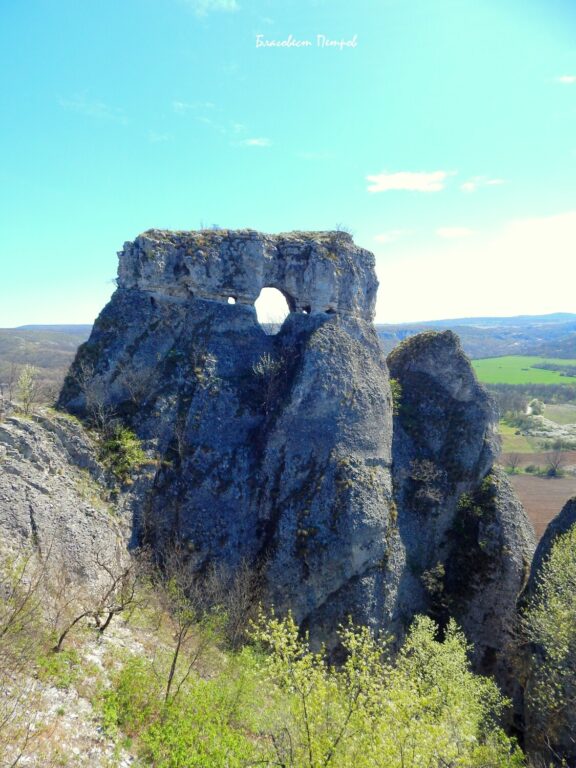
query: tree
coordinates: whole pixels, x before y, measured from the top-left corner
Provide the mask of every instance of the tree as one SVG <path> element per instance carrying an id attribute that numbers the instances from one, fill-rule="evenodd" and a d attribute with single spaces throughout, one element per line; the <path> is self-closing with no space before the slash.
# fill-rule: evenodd
<path id="1" fill-rule="evenodd" d="M 523 613 L 521 627 L 524 641 L 530 649 L 530 670 L 525 689 L 525 700 L 527 715 L 527 739 L 530 750 L 543 758 L 547 763 L 552 760 L 559 765 L 563 758 L 571 764 L 576 758 L 576 733 L 573 728 L 576 717 L 576 524 L 557 538 L 539 571 L 534 590 Z"/>
<path id="2" fill-rule="evenodd" d="M 262 404 L 267 415 L 270 412 L 279 390 L 281 383 L 282 373 L 284 364 L 282 358 L 275 358 L 268 353 L 264 353 L 252 366 L 254 375 L 258 378 L 261 384 L 262 392 Z"/>
<path id="3" fill-rule="evenodd" d="M 16 766 L 25 755 L 31 740 L 39 735 L 34 710 L 34 682 L 29 673 L 43 640 L 42 608 L 45 573 L 44 563 L 35 556 L 35 551 L 31 548 L 14 553 L 0 552 L 0 766 Z"/>
<path id="4" fill-rule="evenodd" d="M 121 563 L 106 559 L 99 553 L 94 557 L 97 570 L 92 583 L 88 585 L 77 584 L 74 576 L 60 558 L 56 558 L 48 564 L 50 578 L 48 583 L 52 630 L 54 637 L 54 643 L 51 650 L 57 653 L 61 651 L 65 640 L 73 629 L 85 621 L 92 621 L 99 634 L 103 634 L 115 616 L 134 606 L 137 600 L 138 561 L 135 554 L 128 563 Z"/>
<path id="5" fill-rule="evenodd" d="M 180 542 L 176 542 L 164 553 L 163 574 L 159 575 L 158 582 L 160 601 L 171 625 L 170 632 L 172 643 L 169 653 L 170 657 L 164 691 L 164 700 L 166 704 L 176 699 L 197 664 L 214 639 L 213 627 L 207 610 L 209 606 L 205 587 L 192 565 L 189 554 Z"/>
<path id="6" fill-rule="evenodd" d="M 507 466 L 511 474 L 516 474 L 519 468 L 521 460 L 521 455 L 517 453 L 510 453 L 507 457 Z"/>
<path id="7" fill-rule="evenodd" d="M 84 395 L 86 412 L 91 423 L 104 436 L 112 434 L 117 424 L 115 408 L 109 403 L 108 390 L 104 382 L 97 377 L 93 364 L 85 359 L 81 359 L 74 366 L 71 374 L 80 391 Z"/>
<path id="8" fill-rule="evenodd" d="M 267 619 L 261 616 L 253 636 L 269 650 L 266 660 L 272 691 L 269 710 L 268 735 L 276 758 L 262 764 L 299 768 L 351 767 L 358 768 L 420 768 L 424 766 L 482 768 L 489 766 L 522 766 L 521 754 L 498 725 L 497 719 L 505 703 L 494 682 L 471 673 L 466 640 L 453 621 L 449 623 L 443 643 L 436 639 L 437 627 L 431 619 L 420 617 L 415 621 L 396 661 L 390 660 L 385 642 L 376 640 L 368 629 L 349 625 L 340 629 L 340 638 L 346 661 L 339 667 L 330 666 L 323 649 L 317 652 L 311 651 L 306 634 L 302 638 L 292 617 Z"/>
<path id="9" fill-rule="evenodd" d="M 534 416 L 543 414 L 545 409 L 545 403 L 535 398 L 530 401 L 528 408 L 528 412 Z"/>
<path id="10" fill-rule="evenodd" d="M 16 387 L 18 399 L 25 415 L 29 415 L 32 407 L 38 400 L 40 392 L 40 386 L 37 369 L 31 365 L 25 365 L 20 372 L 17 382 Z"/>
<path id="11" fill-rule="evenodd" d="M 565 457 L 561 450 L 555 450 L 547 455 L 546 474 L 550 477 L 558 477 L 562 475 L 562 468 L 565 463 Z"/>

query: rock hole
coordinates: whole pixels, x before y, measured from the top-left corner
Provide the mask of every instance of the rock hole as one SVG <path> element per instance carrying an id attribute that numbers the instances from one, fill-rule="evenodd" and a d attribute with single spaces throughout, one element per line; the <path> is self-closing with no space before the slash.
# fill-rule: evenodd
<path id="1" fill-rule="evenodd" d="M 254 305 L 256 310 L 258 321 L 266 334 L 271 335 L 277 334 L 290 311 L 287 297 L 279 290 L 271 287 L 267 287 L 262 289 Z"/>
<path id="2" fill-rule="evenodd" d="M 330 314 L 335 314 L 335 309 L 331 307 L 330 307 L 326 309 L 325 308 L 325 313 Z"/>
<path id="3" fill-rule="evenodd" d="M 302 313 L 307 315 L 311 313 L 311 308 L 309 305 L 302 308 Z"/>
<path id="4" fill-rule="evenodd" d="M 236 304 L 236 298 L 232 296 L 229 296 L 227 300 L 227 303 L 230 304 Z"/>

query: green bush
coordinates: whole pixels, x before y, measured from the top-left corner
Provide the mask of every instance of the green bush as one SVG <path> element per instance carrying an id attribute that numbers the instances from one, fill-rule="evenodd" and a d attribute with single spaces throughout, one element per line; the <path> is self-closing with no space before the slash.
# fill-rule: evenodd
<path id="1" fill-rule="evenodd" d="M 128 428 L 121 426 L 117 426 L 109 437 L 103 440 L 100 447 L 100 459 L 105 465 L 120 481 L 125 482 L 133 471 L 142 465 L 147 459 L 140 442 L 136 435 Z"/>
<path id="2" fill-rule="evenodd" d="M 251 765 L 303 768 L 422 768 L 426 766 L 450 766 L 516 768 L 523 764 L 521 753 L 498 725 L 498 718 L 506 703 L 493 681 L 471 673 L 466 640 L 453 622 L 448 625 L 443 643 L 436 639 L 437 627 L 431 619 L 417 618 L 396 661 L 390 657 L 387 642 L 376 640 L 368 629 L 348 625 L 339 632 L 344 660 L 338 667 L 330 664 L 324 649 L 314 652 L 290 615 L 284 619 L 261 616 L 253 630 L 254 645 L 236 653 L 222 654 L 219 666 L 204 677 L 194 671 L 180 688 L 178 696 L 166 701 L 164 691 L 169 658 L 158 653 L 154 661 L 142 658 L 129 658 L 103 697 L 100 708 L 108 734 L 128 734 L 144 765 L 160 768 L 238 768 Z"/>
<path id="3" fill-rule="evenodd" d="M 530 672 L 525 691 L 525 696 L 528 715 L 528 734 L 530 747 L 542 756 L 547 764 L 550 760 L 557 765 L 563 756 L 571 765 L 576 755 L 573 726 L 576 716 L 576 524 L 570 530 L 556 539 L 547 558 L 540 569 L 533 595 L 529 600 L 523 616 L 524 639 L 532 650 L 530 662 Z M 563 754 L 568 744 L 572 746 Z"/>

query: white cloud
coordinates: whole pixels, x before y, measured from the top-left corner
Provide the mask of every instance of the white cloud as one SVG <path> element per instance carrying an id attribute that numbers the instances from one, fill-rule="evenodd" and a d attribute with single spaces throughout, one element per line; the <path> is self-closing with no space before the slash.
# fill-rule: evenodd
<path id="1" fill-rule="evenodd" d="M 484 176 L 475 176 L 463 183 L 460 187 L 461 190 L 465 192 L 473 192 L 482 187 L 498 186 L 506 183 L 505 180 L 497 178 L 491 178 Z"/>
<path id="2" fill-rule="evenodd" d="M 437 192 L 443 190 L 445 181 L 454 172 L 442 171 L 437 171 L 433 172 L 400 172 L 392 173 L 384 172 L 366 177 L 367 181 L 372 184 L 366 190 L 371 193 L 395 190 L 402 190 L 424 192 Z"/>
<path id="3" fill-rule="evenodd" d="M 159 133 L 153 130 L 148 130 L 148 141 L 151 143 L 161 143 L 166 142 L 171 140 L 172 136 L 167 133 Z"/>
<path id="4" fill-rule="evenodd" d="M 390 244 L 397 241 L 399 239 L 405 234 L 407 233 L 406 230 L 389 230 L 389 231 L 375 235 L 373 240 L 382 244 Z"/>
<path id="5" fill-rule="evenodd" d="M 460 227 L 441 227 L 436 230 L 436 235 L 441 238 L 450 240 L 463 238 L 468 237 L 473 234 L 473 230 L 468 228 Z"/>
<path id="6" fill-rule="evenodd" d="M 234 12 L 239 10 L 241 8 L 235 0 L 182 0 L 188 6 L 199 16 L 204 16 L 212 12 Z"/>
<path id="7" fill-rule="evenodd" d="M 540 314 L 558 311 L 570 312 L 574 305 L 574 281 L 569 278 L 574 273 L 574 255 L 576 251 L 576 210 L 552 216 L 513 220 L 491 233 L 475 232 L 474 237 L 452 242 L 434 238 L 424 244 L 418 244 L 395 259 L 380 256 L 377 267 L 378 276 L 382 286 L 394 286 L 394 290 L 381 289 L 377 311 L 377 322 L 396 322 L 455 317 L 486 316 L 509 316 L 521 314 Z M 553 285 L 543 284 L 543 275 L 556 276 Z"/>
<path id="8" fill-rule="evenodd" d="M 241 146 L 252 147 L 269 147 L 273 144 L 270 139 L 262 137 L 258 138 L 248 138 L 237 143 Z"/>
<path id="9" fill-rule="evenodd" d="M 562 84 L 576 84 L 576 75 L 564 75 L 557 78 L 557 82 L 561 83 Z"/>
<path id="10" fill-rule="evenodd" d="M 59 103 L 62 108 L 93 118 L 115 122 L 126 125 L 128 121 L 122 109 L 113 107 L 105 103 L 88 98 L 85 94 L 77 95 L 70 99 L 60 99 Z"/>

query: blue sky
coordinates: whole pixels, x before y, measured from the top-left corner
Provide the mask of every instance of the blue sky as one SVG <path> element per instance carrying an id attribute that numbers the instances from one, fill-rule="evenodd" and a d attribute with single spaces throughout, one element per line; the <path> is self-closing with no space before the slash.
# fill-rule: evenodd
<path id="1" fill-rule="evenodd" d="M 0 244 L 1 250 L 0 327 L 27 323 L 92 322 L 113 290 L 117 250 L 147 228 L 250 227 L 270 232 L 348 226 L 358 243 L 376 253 L 380 285 L 377 321 L 394 322 L 457 316 L 575 311 L 576 248 L 576 4 L 569 0 L 188 0 L 23 0 L 2 3 L 0 11 L 0 76 L 4 118 L 0 124 Z M 256 42 L 309 41 L 310 46 L 256 46 Z M 318 36 L 355 45 L 318 47 Z"/>

